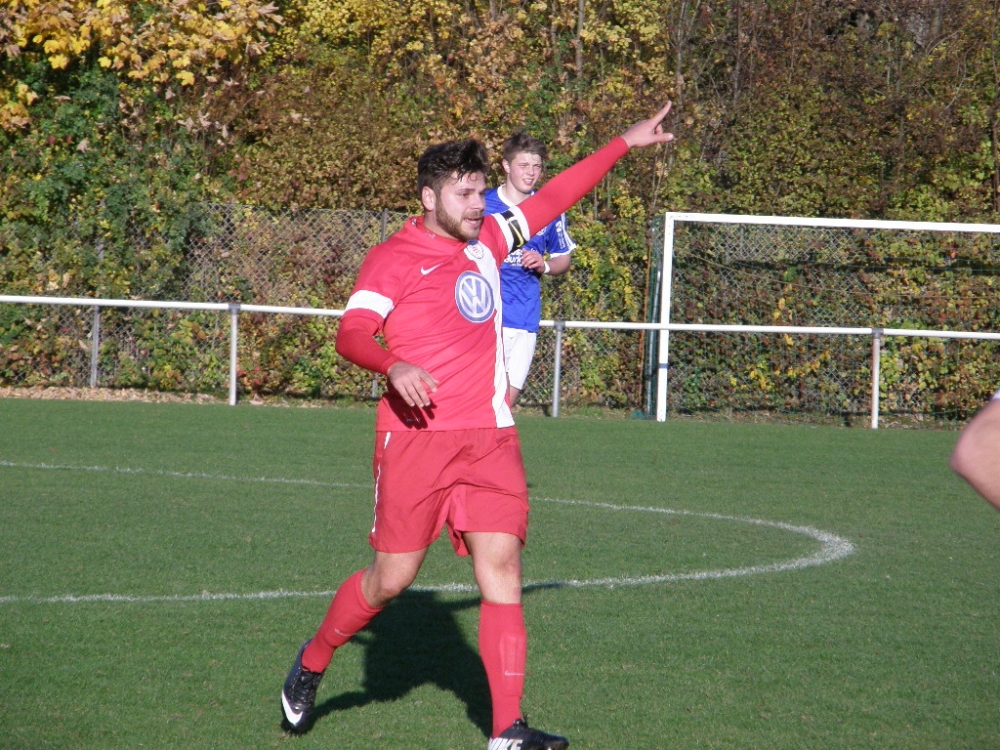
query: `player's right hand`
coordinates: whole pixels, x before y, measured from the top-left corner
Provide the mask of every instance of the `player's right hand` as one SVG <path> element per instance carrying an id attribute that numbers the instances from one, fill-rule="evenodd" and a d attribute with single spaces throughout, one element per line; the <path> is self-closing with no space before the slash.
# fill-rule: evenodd
<path id="1" fill-rule="evenodd" d="M 544 260 L 541 254 L 536 251 L 529 250 L 522 252 L 522 267 L 526 270 L 534 271 L 540 274 L 543 272 L 544 266 Z"/>
<path id="2" fill-rule="evenodd" d="M 664 107 L 652 117 L 637 123 L 623 133 L 621 137 L 627 142 L 630 148 L 634 148 L 673 141 L 674 135 L 663 130 L 662 122 L 671 110 L 672 104 L 668 101 Z"/>
<path id="3" fill-rule="evenodd" d="M 386 374 L 391 385 L 410 407 L 419 408 L 424 408 L 431 405 L 430 393 L 436 391 L 439 382 L 421 367 L 402 361 L 398 361 L 389 367 Z"/>

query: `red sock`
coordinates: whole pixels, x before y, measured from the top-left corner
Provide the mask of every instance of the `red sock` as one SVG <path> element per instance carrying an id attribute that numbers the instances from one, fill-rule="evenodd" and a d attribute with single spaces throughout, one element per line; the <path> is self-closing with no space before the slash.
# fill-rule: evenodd
<path id="1" fill-rule="evenodd" d="M 331 661 L 335 650 L 346 642 L 369 623 L 382 610 L 371 607 L 366 600 L 361 588 L 362 570 L 352 575 L 338 588 L 326 615 L 316 635 L 303 652 L 302 663 L 307 670 L 315 672 L 324 672 Z"/>
<path id="2" fill-rule="evenodd" d="M 492 700 L 493 726 L 492 736 L 496 737 L 522 716 L 520 705 L 523 692 L 527 639 L 522 604 L 499 604 L 482 601 L 480 611 L 479 635 L 478 639 L 481 658 L 487 675 Z"/>

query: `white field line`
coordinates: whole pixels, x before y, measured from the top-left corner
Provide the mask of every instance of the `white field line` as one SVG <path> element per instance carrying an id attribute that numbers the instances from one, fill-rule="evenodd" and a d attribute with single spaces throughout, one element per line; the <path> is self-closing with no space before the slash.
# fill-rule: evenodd
<path id="1" fill-rule="evenodd" d="M 582 580 L 525 581 L 524 590 L 562 588 L 637 586 L 686 581 L 704 581 L 797 570 L 829 563 L 851 555 L 856 549 L 852 542 L 834 534 L 811 527 L 753 518 L 653 507 L 619 505 L 608 503 L 550 498 L 532 498 L 532 502 L 545 502 L 617 511 L 653 513 L 694 517 L 768 527 L 808 536 L 821 543 L 819 550 L 812 555 L 760 565 L 657 575 L 610 577 Z M 317 597 L 331 598 L 337 590 L 311 591 L 280 590 L 243 593 L 208 592 L 188 595 L 150 596 L 116 594 L 66 595 L 47 597 L 21 596 L 0 596 L 0 605 L 18 603 L 50 604 L 108 602 L 113 603 L 178 603 L 182 602 L 243 601 Z M 112 471 L 125 474 L 145 474 L 183 478 L 213 479 L 249 482 L 273 482 L 322 486 L 359 487 L 364 485 L 329 483 L 295 479 L 242 477 L 101 467 L 54 466 L 42 464 L 15 464 L 0 460 L 0 466 L 23 468 L 95 471 Z M 453 583 L 411 587 L 412 591 L 474 593 L 478 589 L 470 583 Z"/>
<path id="2" fill-rule="evenodd" d="M 182 472 L 123 467 L 61 465 L 19 463 L 0 460 L 0 467 L 36 470 L 102 472 L 129 475 L 147 475 L 186 479 L 198 479 L 243 482 L 318 486 L 323 487 L 357 488 L 370 486 L 368 484 L 325 482 L 305 479 L 260 477 L 240 477 L 217 474 Z"/>

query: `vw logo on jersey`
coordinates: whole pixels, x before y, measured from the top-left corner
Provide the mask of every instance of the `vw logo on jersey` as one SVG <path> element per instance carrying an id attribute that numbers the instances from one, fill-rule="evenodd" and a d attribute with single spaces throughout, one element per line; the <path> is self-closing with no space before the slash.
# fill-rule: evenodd
<path id="1" fill-rule="evenodd" d="M 488 282 L 482 275 L 467 270 L 459 276 L 455 289 L 455 297 L 458 308 L 463 317 L 473 323 L 482 323 L 491 319 L 495 309 L 495 304 L 493 292 Z"/>

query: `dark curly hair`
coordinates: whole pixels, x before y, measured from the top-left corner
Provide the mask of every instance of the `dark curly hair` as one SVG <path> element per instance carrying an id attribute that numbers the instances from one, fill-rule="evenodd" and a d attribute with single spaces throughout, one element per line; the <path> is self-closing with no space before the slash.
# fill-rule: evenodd
<path id="1" fill-rule="evenodd" d="M 479 172 L 485 175 L 489 167 L 487 150 L 483 144 L 473 139 L 458 141 L 449 141 L 428 147 L 419 158 L 417 168 L 417 184 L 418 194 L 422 193 L 423 187 L 430 187 L 436 195 L 440 195 L 440 190 L 446 181 L 452 178 L 460 178 L 468 174 Z"/>

